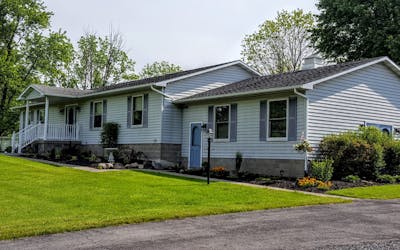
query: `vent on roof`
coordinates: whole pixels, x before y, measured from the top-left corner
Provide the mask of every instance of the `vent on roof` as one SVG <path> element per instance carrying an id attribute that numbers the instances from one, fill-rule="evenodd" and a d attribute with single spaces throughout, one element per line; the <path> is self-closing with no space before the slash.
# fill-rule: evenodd
<path id="1" fill-rule="evenodd" d="M 314 54 L 308 57 L 304 58 L 302 66 L 302 70 L 318 68 L 319 67 L 326 66 L 326 62 L 317 54 Z"/>

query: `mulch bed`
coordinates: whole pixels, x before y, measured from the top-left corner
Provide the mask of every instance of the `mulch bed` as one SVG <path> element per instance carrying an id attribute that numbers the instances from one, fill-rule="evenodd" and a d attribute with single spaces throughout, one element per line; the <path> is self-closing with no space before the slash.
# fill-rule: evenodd
<path id="1" fill-rule="evenodd" d="M 286 180 L 272 180 L 270 181 L 250 181 L 250 183 L 261 185 L 265 185 L 267 186 L 283 188 L 287 189 L 303 191 L 322 193 L 326 192 L 325 190 L 321 190 L 315 187 L 303 188 L 301 188 L 296 185 L 296 181 Z M 359 187 L 364 187 L 378 185 L 383 185 L 380 183 L 372 182 L 362 180 L 364 181 L 356 182 L 356 183 L 340 181 L 332 181 L 332 185 L 330 189 L 330 190 L 334 190 L 346 188 Z"/>

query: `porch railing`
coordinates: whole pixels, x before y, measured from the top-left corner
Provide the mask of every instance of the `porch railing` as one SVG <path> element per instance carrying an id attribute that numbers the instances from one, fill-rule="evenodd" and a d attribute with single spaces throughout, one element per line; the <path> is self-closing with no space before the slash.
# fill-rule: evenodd
<path id="1" fill-rule="evenodd" d="M 17 133 L 14 133 L 12 139 L 13 151 L 17 147 L 20 153 L 21 149 L 31 144 L 36 141 L 40 140 L 55 141 L 79 141 L 79 124 L 72 125 L 62 124 L 48 124 L 46 130 L 45 124 L 34 124 L 36 125 L 31 125 L 21 130 Z"/>

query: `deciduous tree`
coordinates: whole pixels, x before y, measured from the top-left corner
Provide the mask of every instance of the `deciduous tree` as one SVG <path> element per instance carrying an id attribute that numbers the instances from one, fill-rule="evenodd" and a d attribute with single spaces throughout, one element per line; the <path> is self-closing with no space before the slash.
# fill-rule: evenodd
<path id="1" fill-rule="evenodd" d="M 146 64 L 143 68 L 140 74 L 139 73 L 140 78 L 147 78 L 155 76 L 158 76 L 170 73 L 174 73 L 177 72 L 182 71 L 181 67 L 178 65 L 164 61 L 160 61 L 162 62 L 155 62 L 151 64 Z"/>
<path id="2" fill-rule="evenodd" d="M 311 45 L 309 38 L 310 34 L 309 30 L 313 27 L 314 19 L 312 13 L 306 13 L 302 10 L 298 9 L 291 12 L 285 11 L 278 12 L 276 20 L 268 20 L 261 24 L 256 32 L 245 37 L 242 44 L 242 50 L 241 54 L 244 61 L 258 71 L 264 74 L 273 74 L 299 70 L 304 58 L 311 55 L 314 51 Z"/>

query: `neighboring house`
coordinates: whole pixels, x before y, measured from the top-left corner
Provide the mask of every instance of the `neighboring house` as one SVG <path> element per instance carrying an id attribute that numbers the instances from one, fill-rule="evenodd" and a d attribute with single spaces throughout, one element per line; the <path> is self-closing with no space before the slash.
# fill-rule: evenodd
<path id="1" fill-rule="evenodd" d="M 38 100 L 41 104 L 30 103 L 31 107 L 26 107 L 28 116 L 21 112 L 21 130 L 25 124 L 34 124 L 40 119 L 43 124 L 38 124 L 40 133 L 45 134 L 40 139 L 47 143 L 50 135 L 54 135 L 53 127 L 68 125 L 61 133 L 64 137 L 71 130 L 73 138 L 84 147 L 100 153 L 99 134 L 103 122 L 108 121 L 118 122 L 121 126 L 119 143 L 143 151 L 155 160 L 164 160 L 172 162 L 182 161 L 184 165 L 193 168 L 200 167 L 207 155 L 206 128 L 211 128 L 214 132 L 211 147 L 212 166 L 223 166 L 233 169 L 235 164 L 235 154 L 240 151 L 244 158 L 242 170 L 271 175 L 300 176 L 304 174 L 304 154 L 294 151 L 294 145 L 304 138 L 310 141 L 313 147 L 317 147 L 323 136 L 348 130 L 353 130 L 362 125 L 377 126 L 392 134 L 400 127 L 400 68 L 387 57 L 381 57 L 315 68 L 312 60 L 305 66 L 306 70 L 269 76 L 259 76 L 247 66 L 238 61 L 211 67 L 181 72 L 177 77 L 172 74 L 149 81 L 148 79 L 114 85 L 100 89 L 89 91 L 82 91 L 39 86 L 30 86 L 20 96 L 20 100 Z M 20 138 L 33 129 L 31 125 L 20 132 Z M 36 114 L 28 109 L 38 110 Z M 36 105 L 42 105 L 39 109 Z"/>

